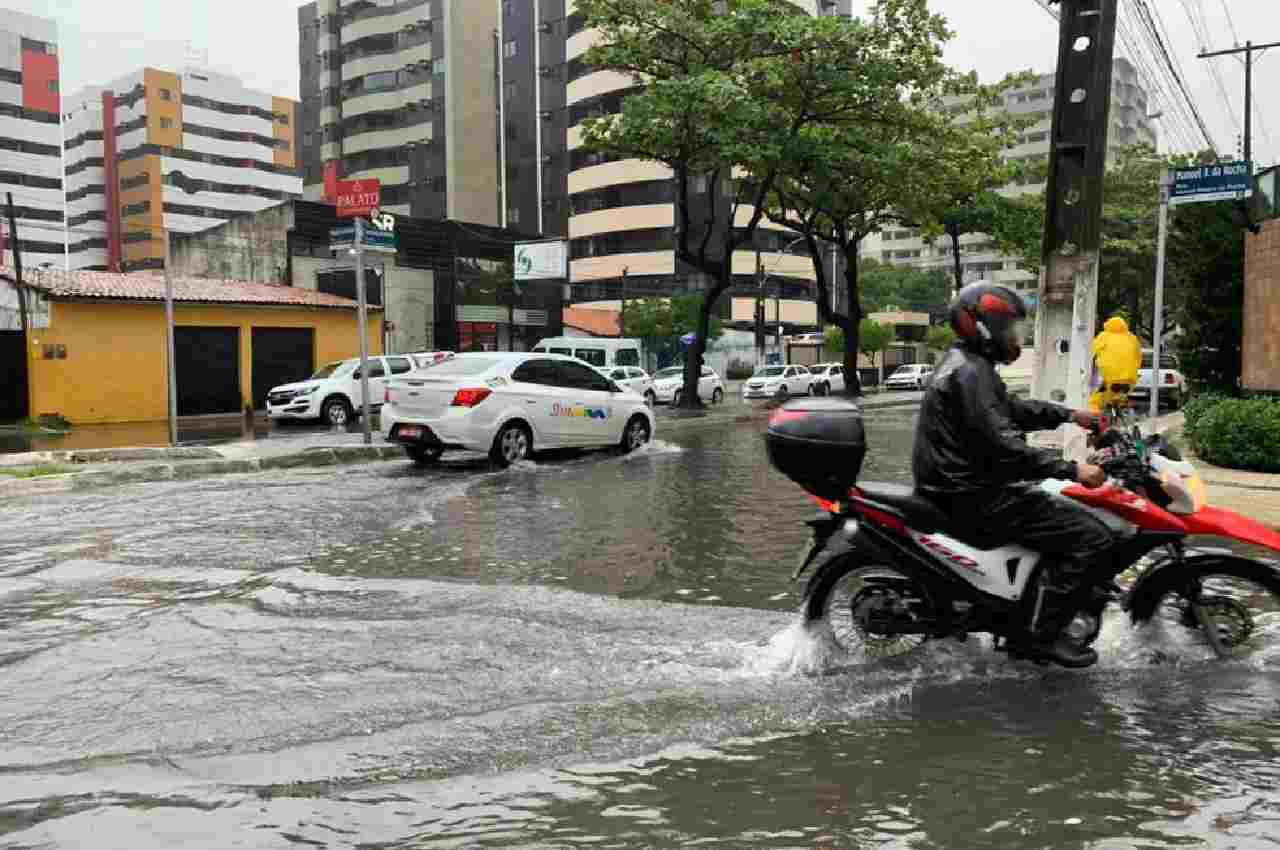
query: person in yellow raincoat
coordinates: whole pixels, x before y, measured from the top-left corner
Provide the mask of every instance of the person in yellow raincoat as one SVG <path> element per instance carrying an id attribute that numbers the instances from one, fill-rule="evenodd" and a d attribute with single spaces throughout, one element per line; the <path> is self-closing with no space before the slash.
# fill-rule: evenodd
<path id="1" fill-rule="evenodd" d="M 1093 411 L 1100 412 L 1106 407 L 1127 405 L 1128 390 L 1136 385 L 1142 358 L 1141 341 L 1130 331 L 1126 319 L 1115 315 L 1105 322 L 1103 331 L 1096 336 L 1092 344 L 1095 372 L 1100 378 L 1100 385 L 1090 398 L 1090 406 Z M 1111 388 L 1117 384 L 1129 385 L 1122 391 L 1115 391 Z"/>

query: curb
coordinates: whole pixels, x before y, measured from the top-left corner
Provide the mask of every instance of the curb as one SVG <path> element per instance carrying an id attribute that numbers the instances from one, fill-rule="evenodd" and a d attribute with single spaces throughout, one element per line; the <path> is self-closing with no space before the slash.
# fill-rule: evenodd
<path id="1" fill-rule="evenodd" d="M 143 483 L 173 480 L 189 480 L 220 475 L 356 464 L 405 458 L 403 450 L 397 446 L 341 446 L 330 448 L 312 448 L 302 452 L 248 459 L 196 459 L 173 463 L 139 464 L 29 479 L 0 480 L 0 498 L 38 496 L 96 489 L 120 484 Z"/>
<path id="2" fill-rule="evenodd" d="M 112 462 L 212 460 L 223 458 L 220 453 L 209 447 L 132 447 L 126 448 L 55 450 L 0 455 L 0 466 L 7 467 L 52 464 L 84 464 Z"/>

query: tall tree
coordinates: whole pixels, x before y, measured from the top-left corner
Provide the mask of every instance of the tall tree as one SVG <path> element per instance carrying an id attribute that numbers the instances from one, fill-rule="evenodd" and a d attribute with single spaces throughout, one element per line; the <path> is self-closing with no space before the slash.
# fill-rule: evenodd
<path id="1" fill-rule="evenodd" d="M 815 270 L 818 309 L 823 321 L 841 327 L 850 343 L 845 350 L 845 370 L 856 375 L 859 324 L 865 315 L 860 290 L 858 253 L 863 238 L 895 221 L 926 226 L 939 220 L 960 198 L 969 197 L 985 186 L 1007 178 L 1013 169 L 999 156 L 1023 122 L 996 108 L 1003 103 L 1003 91 L 1022 77 L 1012 77 L 995 86 L 978 85 L 975 75 L 955 73 L 941 61 L 941 46 L 951 35 L 941 17 L 930 13 L 925 0 L 900 0 L 877 7 L 874 20 L 898 34 L 890 50 L 896 58 L 894 73 L 867 77 L 863 84 L 876 89 L 880 108 L 870 120 L 854 125 L 818 123 L 801 132 L 801 154 L 793 158 L 770 192 L 769 218 L 804 235 Z M 822 242 L 834 244 L 844 255 L 847 314 L 837 314 L 832 308 L 822 254 Z M 846 392 L 860 394 L 859 382 L 847 382 Z M 943 108 L 944 103 L 959 103 L 960 107 Z"/>
<path id="2" fill-rule="evenodd" d="M 683 404 L 700 405 L 696 388 L 715 304 L 733 283 L 733 255 L 750 244 L 780 174 L 824 167 L 818 140 L 801 138 L 812 126 L 852 131 L 896 120 L 900 100 L 919 88 L 933 85 L 941 72 L 939 44 L 944 31 L 940 18 L 928 14 L 926 0 L 873 0 L 869 20 L 810 16 L 779 0 L 578 0 L 577 7 L 601 38 L 586 54 L 588 64 L 629 74 L 645 89 L 624 99 L 621 114 L 584 121 L 584 144 L 617 158 L 639 158 L 667 164 L 675 176 L 674 250 L 679 261 L 701 272 L 708 279 L 695 342 L 688 353 Z M 728 204 L 715 200 L 727 186 Z"/>
<path id="3" fill-rule="evenodd" d="M 881 263 L 869 259 L 864 261 L 861 273 L 861 289 L 864 308 L 869 312 L 896 309 L 919 312 L 928 312 L 945 306 L 950 298 L 950 283 L 945 272 L 939 269 L 925 269 Z"/>

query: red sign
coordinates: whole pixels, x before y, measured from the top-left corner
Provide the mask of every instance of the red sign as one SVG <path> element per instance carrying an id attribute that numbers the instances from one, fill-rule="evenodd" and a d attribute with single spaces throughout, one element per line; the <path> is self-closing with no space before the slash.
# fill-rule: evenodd
<path id="1" fill-rule="evenodd" d="M 364 180 L 338 180 L 336 187 L 337 216 L 341 218 L 368 216 L 380 206 L 380 181 L 376 179 Z"/>

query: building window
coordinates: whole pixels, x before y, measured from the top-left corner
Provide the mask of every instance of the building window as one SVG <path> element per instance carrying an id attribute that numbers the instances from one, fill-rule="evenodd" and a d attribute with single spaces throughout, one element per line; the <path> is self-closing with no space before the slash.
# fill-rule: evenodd
<path id="1" fill-rule="evenodd" d="M 172 92 L 168 89 L 162 87 L 159 91 L 159 96 L 161 100 L 168 101 L 172 101 Z"/>
<path id="2" fill-rule="evenodd" d="M 513 0 L 503 0 L 503 7 L 504 15 L 510 16 L 512 14 L 514 6 Z"/>
<path id="3" fill-rule="evenodd" d="M 517 54 L 517 40 L 507 40 L 504 45 L 503 52 L 504 58 L 514 58 Z"/>
<path id="4" fill-rule="evenodd" d="M 163 129 L 173 129 L 173 119 L 165 117 L 161 117 L 159 120 L 160 128 Z"/>
<path id="5" fill-rule="evenodd" d="M 432 60 L 432 73 L 437 75 L 445 73 L 446 67 L 445 57 L 440 57 Z"/>

